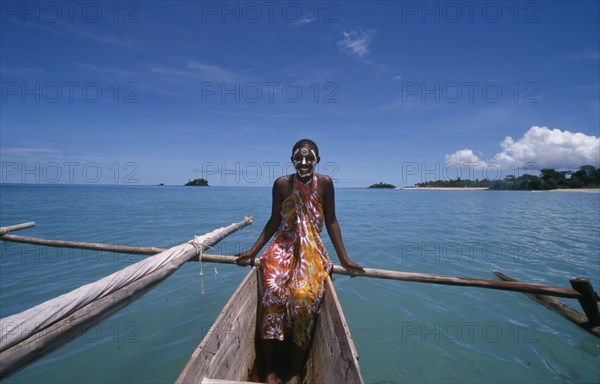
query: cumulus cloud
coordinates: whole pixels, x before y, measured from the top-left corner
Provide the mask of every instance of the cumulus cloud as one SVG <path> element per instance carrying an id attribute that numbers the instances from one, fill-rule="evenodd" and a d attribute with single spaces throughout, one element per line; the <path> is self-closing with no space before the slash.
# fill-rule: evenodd
<path id="1" fill-rule="evenodd" d="M 537 168 L 576 169 L 582 165 L 588 165 L 600 166 L 600 138 L 577 132 L 563 131 L 546 127 L 533 126 L 525 133 L 523 137 L 516 140 L 508 136 L 499 144 L 502 150 L 489 160 L 485 160 L 474 154 L 471 149 L 463 149 L 445 157 L 447 163 L 465 163 L 484 165 L 488 163 L 494 163 L 504 166 L 534 164 Z"/>
<path id="2" fill-rule="evenodd" d="M 369 47 L 372 41 L 375 31 L 368 29 L 352 29 L 354 30 L 345 31 L 341 34 L 343 38 L 338 44 L 343 51 L 348 51 L 353 54 L 360 58 L 364 58 L 369 52 Z"/>
<path id="3" fill-rule="evenodd" d="M 469 164 L 473 164 L 477 165 L 484 162 L 476 155 L 475 155 L 471 149 L 462 149 L 450 155 L 446 155 L 446 163 Z"/>

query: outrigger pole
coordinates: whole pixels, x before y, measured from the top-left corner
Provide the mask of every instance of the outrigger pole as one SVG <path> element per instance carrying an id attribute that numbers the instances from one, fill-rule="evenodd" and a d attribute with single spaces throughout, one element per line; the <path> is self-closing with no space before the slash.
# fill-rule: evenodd
<path id="1" fill-rule="evenodd" d="M 252 220 L 251 216 L 239 222 L 220 228 L 182 244 L 163 251 L 150 258 L 141 260 L 95 282 L 86 285 L 17 314 L 0 319 L 0 379 L 7 377 L 35 360 L 80 336 L 91 328 L 142 296 L 173 273 L 186 262 L 197 256 L 205 249 L 214 245 L 230 234 L 235 232 L 250 224 Z M 30 227 L 36 223 L 27 223 L 19 225 L 0 228 L 2 240 L 12 230 Z"/>
<path id="2" fill-rule="evenodd" d="M 519 282 L 515 281 L 503 281 L 429 274 L 366 268 L 364 272 L 359 272 L 348 270 L 341 266 L 333 265 L 333 273 L 341 275 L 356 276 L 416 282 L 461 286 L 465 286 L 540 294 L 569 298 L 582 299 L 585 294 L 576 289 L 571 289 L 546 285 Z M 95 243 L 55 240 L 6 234 L 0 236 L 0 240 L 14 242 L 56 247 L 76 248 L 109 252 L 143 255 L 155 255 L 167 249 L 154 247 L 141 247 Z M 202 254 L 202 261 L 225 264 L 236 264 L 233 256 Z M 187 261 L 199 261 L 197 256 Z M 592 295 L 593 301 L 598 300 L 597 296 Z M 260 259 L 255 261 L 259 263 Z M 241 263 L 244 265 L 249 263 Z"/>
<path id="3" fill-rule="evenodd" d="M 366 268 L 363 273 L 347 270 L 341 266 L 335 265 L 332 272 L 341 275 L 357 276 L 415 282 L 474 287 L 522 292 L 540 303 L 545 302 L 550 304 L 546 305 L 574 323 L 600 337 L 600 314 L 597 303 L 600 299 L 587 278 L 575 278 L 570 280 L 573 289 L 538 284 L 524 283 L 511 278 L 502 278 L 502 272 L 494 271 L 504 281 L 437 275 Z M 166 250 L 162 248 L 150 247 L 139 247 L 120 245 L 54 240 L 13 235 L 7 232 L 32 226 L 36 224 L 32 222 L 9 227 L 0 227 L 0 239 L 7 241 L 48 246 L 95 250 L 108 252 L 144 255 L 153 255 Z M 231 256 L 203 254 L 202 261 L 227 264 L 235 264 L 235 258 Z M 577 299 L 585 312 L 585 316 L 557 300 L 550 298 L 554 296 Z M 188 261 L 199 261 L 198 256 L 194 256 Z"/>
<path id="4" fill-rule="evenodd" d="M 537 284 L 525 283 L 517 281 L 504 281 L 448 276 L 365 268 L 364 272 L 359 272 L 348 270 L 338 265 L 334 265 L 333 273 L 355 277 L 360 276 L 405 281 L 474 287 L 523 292 L 535 300 L 556 311 L 563 316 L 596 336 L 600 338 L 600 316 L 597 303 L 600 299 L 587 278 L 576 278 L 570 280 L 573 289 Z M 126 246 L 54 240 L 11 235 L 8 232 L 33 226 L 35 223 L 26 223 L 18 225 L 0 228 L 0 240 L 57 247 L 64 247 L 95 250 L 108 252 L 147 255 L 153 255 L 166 252 L 164 248 Z M 142 287 L 150 287 L 135 296 L 138 288 L 128 287 L 133 291 L 121 295 L 124 303 L 126 298 L 133 298 L 120 307 L 113 306 L 112 311 L 99 312 L 108 314 L 87 326 L 80 326 L 79 335 L 92 326 L 152 288 L 151 283 L 139 282 Z M 200 252 L 196 249 L 180 259 L 177 267 L 169 272 L 163 271 L 161 275 L 153 278 L 158 282 L 163 280 L 182 264 L 187 261 L 198 261 Z M 235 264 L 235 257 L 231 256 L 202 254 L 202 261 L 229 264 Z M 557 300 L 548 297 L 553 296 L 578 299 L 585 313 L 585 316 Z M 0 346 L 0 377 L 4 377 L 5 361 L 4 335 L 2 335 Z M 233 225 L 240 226 L 236 230 L 250 223 L 251 217 L 247 223 L 248 218 L 244 221 Z M 60 345 L 72 340 L 72 336 L 67 340 L 63 341 Z M 242 265 L 250 265 L 250 261 L 244 261 Z M 503 273 L 494 271 L 499 277 Z M 96 306 L 103 306 L 99 302 Z M 512 279 L 501 277 L 505 280 Z M 149 274 L 146 278 L 151 279 Z M 6 318 L 0 321 L 5 322 Z"/>

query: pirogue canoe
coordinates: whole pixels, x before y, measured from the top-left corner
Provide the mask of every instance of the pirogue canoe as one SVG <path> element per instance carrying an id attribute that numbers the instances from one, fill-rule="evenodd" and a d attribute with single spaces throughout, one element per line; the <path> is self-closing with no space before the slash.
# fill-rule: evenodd
<path id="1" fill-rule="evenodd" d="M 255 382 L 259 379 L 256 358 L 256 316 L 258 299 L 262 291 L 260 273 L 260 269 L 254 267 L 246 276 L 225 306 L 204 338 L 194 352 L 178 379 L 176 383 L 232 383 Z M 313 342 L 305 368 L 304 383 L 364 383 L 358 362 L 358 356 L 340 304 L 330 278 L 327 278 L 320 314 L 316 324 Z"/>

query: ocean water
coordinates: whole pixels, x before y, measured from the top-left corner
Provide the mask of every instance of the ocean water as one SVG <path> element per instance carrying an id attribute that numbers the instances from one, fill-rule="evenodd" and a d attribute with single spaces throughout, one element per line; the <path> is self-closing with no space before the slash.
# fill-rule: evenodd
<path id="1" fill-rule="evenodd" d="M 499 383 L 600 382 L 600 340 L 519 293 L 471 288 L 338 276 L 334 282 L 358 351 L 362 373 L 367 383 Z M 337 214 L 350 258 L 366 267 L 493 279 L 492 270 L 500 270 L 524 281 L 570 287 L 570 277 L 588 276 L 596 290 L 600 290 L 600 194 L 491 191 L 426 191 L 337 189 Z M 270 215 L 270 189 L 233 187 L 80 186 L 0 185 L 0 226 L 35 220 L 36 227 L 18 232 L 22 235 L 57 239 L 143 246 L 169 247 L 187 241 L 195 235 L 241 220 L 245 215 L 254 214 L 255 224 L 223 240 L 212 252 L 231 255 L 250 246 Z M 236 266 L 188 263 L 149 293 L 86 334 L 7 379 L 5 383 L 173 383 L 190 356 L 247 270 Z M 139 256 L 4 243 L 0 247 L 0 317 L 11 315 L 102 277 L 143 258 Z M 334 261 L 338 261 L 326 234 L 322 234 Z M 565 299 L 567 303 L 579 309 L 577 301 Z"/>

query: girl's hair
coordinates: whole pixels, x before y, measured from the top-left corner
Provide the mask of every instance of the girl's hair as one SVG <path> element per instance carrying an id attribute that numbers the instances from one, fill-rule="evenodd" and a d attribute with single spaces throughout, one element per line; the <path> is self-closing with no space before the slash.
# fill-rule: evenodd
<path id="1" fill-rule="evenodd" d="M 315 152 L 318 158 L 319 156 L 319 150 L 317 144 L 313 141 L 309 139 L 301 139 L 294 145 L 292 151 L 292 155 L 298 149 L 304 146 L 308 146 L 312 148 Z"/>

